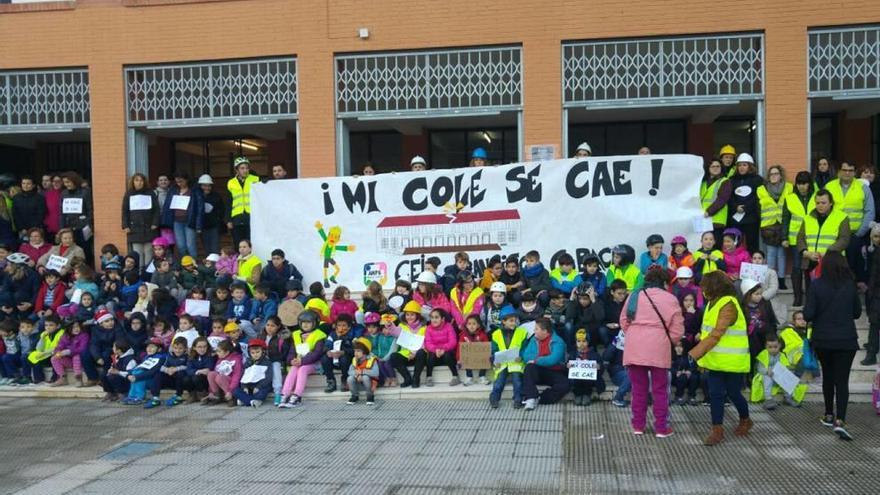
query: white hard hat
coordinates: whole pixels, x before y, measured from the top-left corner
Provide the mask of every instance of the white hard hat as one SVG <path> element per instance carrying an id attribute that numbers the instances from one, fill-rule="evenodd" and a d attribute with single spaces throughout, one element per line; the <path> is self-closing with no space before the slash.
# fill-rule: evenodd
<path id="1" fill-rule="evenodd" d="M 756 287 L 761 285 L 761 282 L 751 279 L 742 279 L 741 284 L 741 291 L 743 295 L 745 295 Z"/>
<path id="2" fill-rule="evenodd" d="M 750 154 L 746 153 L 741 153 L 737 158 L 736 163 L 740 163 L 742 162 L 749 163 L 754 165 L 755 163 L 753 158 Z"/>
<path id="3" fill-rule="evenodd" d="M 206 257 L 206 261 L 214 262 L 215 263 L 219 261 L 220 259 L 219 255 L 215 253 L 211 253 Z"/>
<path id="4" fill-rule="evenodd" d="M 420 163 L 423 165 L 427 166 L 427 164 L 424 158 L 418 155 L 415 155 L 411 160 L 410 164 L 411 166 L 415 164 Z"/>
<path id="5" fill-rule="evenodd" d="M 680 266 L 676 271 L 676 278 L 693 278 L 693 272 L 691 268 L 686 266 Z"/>
<path id="6" fill-rule="evenodd" d="M 576 152 L 577 151 L 585 151 L 591 154 L 592 154 L 592 150 L 590 145 L 586 142 L 584 142 L 577 146 Z"/>
<path id="7" fill-rule="evenodd" d="M 198 184 L 202 185 L 203 184 L 212 185 L 213 181 L 210 175 L 208 174 L 204 174 L 200 176 L 198 180 Z"/>
<path id="8" fill-rule="evenodd" d="M 506 285 L 502 282 L 495 282 L 491 284 L 489 292 L 491 293 L 494 292 L 506 293 Z"/>
<path id="9" fill-rule="evenodd" d="M 436 284 L 437 280 L 436 276 L 433 272 L 429 271 L 422 271 L 418 276 L 416 280 L 417 283 L 423 283 Z"/>

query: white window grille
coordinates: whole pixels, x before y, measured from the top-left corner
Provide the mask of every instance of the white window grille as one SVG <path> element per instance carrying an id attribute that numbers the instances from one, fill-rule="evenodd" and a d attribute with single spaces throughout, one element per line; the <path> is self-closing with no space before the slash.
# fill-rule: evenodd
<path id="1" fill-rule="evenodd" d="M 495 47 L 436 51 L 414 51 L 390 53 L 341 55 L 336 57 L 336 78 L 337 116 L 341 118 L 375 115 L 460 111 L 519 110 L 522 106 L 522 56 L 520 47 Z"/>
<path id="2" fill-rule="evenodd" d="M 563 97 L 565 107 L 584 106 L 615 106 L 622 102 L 659 101 L 672 103 L 676 100 L 730 99 L 760 99 L 763 94 L 763 34 L 740 34 L 736 35 L 696 36 L 563 43 Z"/>
<path id="3" fill-rule="evenodd" d="M 812 97 L 855 95 L 866 92 L 877 93 L 880 89 L 880 25 L 842 28 L 818 29 L 809 31 L 808 64 L 809 93 Z"/>
<path id="4" fill-rule="evenodd" d="M 61 70 L 0 71 L 0 131 L 13 132 L 24 129 L 55 128 L 87 128 L 90 122 L 89 89 L 88 71 L 84 69 Z"/>
<path id="5" fill-rule="evenodd" d="M 297 118 L 297 62 L 295 57 L 134 67 L 125 69 L 128 107 L 128 121 L 130 125 L 158 125 L 167 124 L 265 120 L 275 118 Z"/>

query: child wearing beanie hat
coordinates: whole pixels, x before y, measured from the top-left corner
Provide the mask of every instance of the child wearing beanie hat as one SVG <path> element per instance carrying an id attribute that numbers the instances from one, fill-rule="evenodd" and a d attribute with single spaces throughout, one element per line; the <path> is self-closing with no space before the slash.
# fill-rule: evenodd
<path id="1" fill-rule="evenodd" d="M 574 404 L 580 406 L 589 406 L 592 400 L 591 397 L 594 392 L 600 394 L 605 390 L 604 381 L 602 378 L 601 360 L 599 355 L 594 349 L 590 347 L 587 338 L 587 330 L 582 328 L 575 333 L 575 343 L 576 347 L 575 352 L 572 358 L 578 361 L 592 361 L 597 368 L 597 378 L 592 380 L 586 379 L 571 379 L 569 380 L 574 397 Z M 566 363 L 569 368 L 573 367 L 573 361 Z"/>
<path id="2" fill-rule="evenodd" d="M 369 339 L 361 337 L 354 340 L 353 344 L 354 354 L 348 373 L 348 377 L 347 381 L 351 394 L 347 404 L 355 404 L 359 399 L 359 389 L 362 388 L 366 391 L 366 405 L 374 405 L 374 393 L 378 384 L 380 371 L 377 360 L 371 353 L 372 349 L 372 345 Z"/>

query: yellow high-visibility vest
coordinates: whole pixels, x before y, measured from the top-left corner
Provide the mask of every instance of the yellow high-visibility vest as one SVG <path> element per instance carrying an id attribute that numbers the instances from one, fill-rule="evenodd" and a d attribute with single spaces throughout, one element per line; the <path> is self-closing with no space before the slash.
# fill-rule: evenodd
<path id="1" fill-rule="evenodd" d="M 250 188 L 252 184 L 259 182 L 259 178 L 254 175 L 249 175 L 244 181 L 243 187 L 237 177 L 232 177 L 227 184 L 227 188 L 231 196 L 232 202 L 230 216 L 235 217 L 245 213 L 250 214 L 251 210 L 250 205 Z"/>
<path id="2" fill-rule="evenodd" d="M 415 331 L 412 331 L 408 325 L 402 322 L 399 326 L 401 332 L 405 331 L 419 335 L 424 336 L 426 332 L 426 327 L 424 324 Z M 401 347 L 397 352 L 408 359 L 413 352 L 408 349 Z"/>
<path id="3" fill-rule="evenodd" d="M 706 211 L 717 198 L 721 185 L 729 180 L 726 178 L 722 178 L 715 181 L 711 186 L 707 186 L 705 181 L 701 182 L 700 192 L 701 204 L 704 211 Z M 712 216 L 713 224 L 718 224 L 725 225 L 727 221 L 728 208 L 726 204 L 721 209 Z"/>
<path id="4" fill-rule="evenodd" d="M 795 246 L 797 242 L 797 237 L 806 216 L 810 214 L 815 208 L 815 191 L 808 201 L 806 210 L 797 193 L 793 192 L 785 197 L 785 207 L 789 212 L 791 216 L 789 225 L 788 240 L 791 246 Z"/>
<path id="5" fill-rule="evenodd" d="M 483 290 L 476 286 L 469 294 L 463 306 L 460 303 L 459 293 L 457 287 L 453 287 L 450 293 L 450 298 L 455 307 L 460 311 L 462 315 L 466 317 L 472 314 L 474 309 L 475 304 L 478 299 L 484 295 Z"/>
<path id="6" fill-rule="evenodd" d="M 803 225 L 807 247 L 807 250 L 824 254 L 833 243 L 837 240 L 839 231 L 840 225 L 847 220 L 847 216 L 839 211 L 833 209 L 820 227 L 817 219 L 811 215 L 807 215 L 804 219 Z"/>
<path id="7" fill-rule="evenodd" d="M 766 186 L 760 186 L 757 190 L 757 195 L 761 209 L 761 227 L 768 227 L 773 225 L 782 223 L 782 207 L 788 194 L 793 190 L 791 183 L 785 183 L 781 194 L 778 200 L 774 201 Z"/>
<path id="8" fill-rule="evenodd" d="M 853 180 L 844 196 L 844 194 L 839 179 L 834 179 L 826 184 L 825 189 L 831 193 L 834 203 L 834 209 L 843 212 L 849 219 L 851 230 L 855 233 L 861 226 L 864 215 L 865 197 L 862 181 Z"/>
<path id="9" fill-rule="evenodd" d="M 307 335 L 305 342 L 309 347 L 310 352 L 313 351 L 317 343 L 327 338 L 327 334 L 321 330 L 316 328 Z M 303 344 L 302 334 L 303 334 L 302 330 L 297 330 L 292 333 L 292 339 L 295 346 Z"/>
<path id="10" fill-rule="evenodd" d="M 721 309 L 728 303 L 734 304 L 737 314 L 735 322 L 727 328 L 726 332 L 722 335 L 717 344 L 698 360 L 698 366 L 709 370 L 736 373 L 747 373 L 750 369 L 750 358 L 746 319 L 739 303 L 733 296 L 725 296 L 715 301 L 711 302 L 706 306 L 701 332 L 701 340 L 706 339 L 715 328 Z"/>
<path id="11" fill-rule="evenodd" d="M 764 400 L 764 392 L 763 375 L 756 372 L 752 381 L 750 401 L 758 403 Z M 796 402 L 800 403 L 805 396 L 808 388 L 806 384 L 801 383 L 796 386 L 792 397 Z M 760 362 L 765 368 L 769 368 L 769 352 L 765 349 L 756 356 L 756 361 Z M 784 353 L 780 353 L 779 358 L 779 363 L 786 368 L 791 368 L 790 362 Z M 772 393 L 780 393 L 781 387 L 774 385 Z"/>
<path id="12" fill-rule="evenodd" d="M 522 350 L 522 346 L 528 335 L 524 327 L 517 327 L 514 331 L 509 348 L 511 349 L 516 348 Z M 524 363 L 520 362 L 509 362 L 500 364 L 496 369 L 496 375 L 506 369 L 510 373 L 522 373 L 524 370 Z M 499 329 L 492 333 L 492 340 L 496 345 L 499 351 L 507 351 L 508 347 L 505 343 L 503 333 L 504 329 Z"/>

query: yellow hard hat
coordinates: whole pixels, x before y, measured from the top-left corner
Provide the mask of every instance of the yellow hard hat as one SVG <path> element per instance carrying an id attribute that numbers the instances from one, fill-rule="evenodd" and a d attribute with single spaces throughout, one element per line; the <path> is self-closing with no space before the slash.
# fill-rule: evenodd
<path id="1" fill-rule="evenodd" d="M 577 330 L 576 334 L 576 340 L 579 341 L 586 341 L 587 339 L 587 330 L 582 328 L 582 329 Z"/>
<path id="2" fill-rule="evenodd" d="M 362 337 L 361 337 L 354 340 L 353 344 L 359 344 L 363 346 L 366 350 L 367 354 L 371 353 L 372 345 L 369 339 Z"/>
<path id="3" fill-rule="evenodd" d="M 411 301 L 407 302 L 403 309 L 403 312 L 410 312 L 418 314 L 421 314 L 421 310 L 422 308 L 420 304 L 413 300 L 409 300 Z"/>
<path id="4" fill-rule="evenodd" d="M 235 332 L 239 330 L 239 326 L 237 323 L 233 322 L 228 322 L 224 327 L 224 332 L 227 333 L 231 333 Z"/>
<path id="5" fill-rule="evenodd" d="M 730 155 L 736 155 L 736 151 L 733 145 L 728 144 L 723 146 L 722 146 L 719 152 L 719 156 Z"/>

